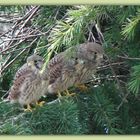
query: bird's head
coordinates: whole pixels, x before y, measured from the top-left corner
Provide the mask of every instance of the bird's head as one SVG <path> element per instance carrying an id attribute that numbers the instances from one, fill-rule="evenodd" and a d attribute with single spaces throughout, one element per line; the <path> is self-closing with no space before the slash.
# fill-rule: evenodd
<path id="1" fill-rule="evenodd" d="M 36 54 L 34 54 L 30 56 L 27 58 L 27 65 L 29 66 L 34 70 L 41 70 L 43 66 L 44 62 L 43 59 L 44 58 Z"/>
<path id="2" fill-rule="evenodd" d="M 93 63 L 98 65 L 98 64 L 102 63 L 102 62 L 104 58 L 104 51 L 101 45 L 96 43 L 90 42 L 86 43 L 85 43 L 80 46 L 79 50 L 79 54 L 78 54 L 81 59 L 86 61 L 89 62 Z"/>
<path id="3" fill-rule="evenodd" d="M 91 47 L 89 47 L 89 52 L 90 54 L 89 55 L 92 61 L 93 61 L 98 65 L 100 65 L 104 60 L 104 52 L 103 48 L 100 44 L 94 43 L 90 44 L 93 46 Z"/>

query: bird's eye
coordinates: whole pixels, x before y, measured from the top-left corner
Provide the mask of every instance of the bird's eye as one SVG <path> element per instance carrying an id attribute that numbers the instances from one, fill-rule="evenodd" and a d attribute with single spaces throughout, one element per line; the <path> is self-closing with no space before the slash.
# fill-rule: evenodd
<path id="1" fill-rule="evenodd" d="M 39 62 L 45 62 L 41 59 L 39 60 L 37 61 Z"/>
<path id="2" fill-rule="evenodd" d="M 37 60 L 34 60 L 35 63 L 37 63 Z"/>
<path id="3" fill-rule="evenodd" d="M 97 56 L 97 52 L 94 52 L 94 60 L 96 60 Z"/>

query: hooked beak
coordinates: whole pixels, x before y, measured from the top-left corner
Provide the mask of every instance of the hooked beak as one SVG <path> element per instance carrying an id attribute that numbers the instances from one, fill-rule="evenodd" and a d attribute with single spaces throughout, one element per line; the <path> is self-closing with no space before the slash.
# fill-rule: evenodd
<path id="1" fill-rule="evenodd" d="M 99 62 L 98 65 L 100 66 L 104 65 L 105 61 L 105 57 L 106 56 L 103 55 L 99 56 L 99 60 L 98 58 Z"/>
<path id="2" fill-rule="evenodd" d="M 35 67 L 38 69 L 41 69 L 43 67 L 44 61 L 41 61 L 38 63 L 39 62 L 35 63 Z"/>
<path id="3" fill-rule="evenodd" d="M 28 66 L 33 66 L 34 64 L 34 62 L 32 61 L 28 63 L 27 62 Z"/>

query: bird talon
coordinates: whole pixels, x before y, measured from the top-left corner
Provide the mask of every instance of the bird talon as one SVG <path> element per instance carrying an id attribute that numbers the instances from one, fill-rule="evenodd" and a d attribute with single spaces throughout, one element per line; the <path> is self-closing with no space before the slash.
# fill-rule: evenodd
<path id="1" fill-rule="evenodd" d="M 24 112 L 32 112 L 32 110 L 30 109 L 24 109 Z"/>
<path id="2" fill-rule="evenodd" d="M 26 112 L 32 112 L 31 106 L 28 104 L 26 109 L 23 110 Z"/>
<path id="3" fill-rule="evenodd" d="M 88 87 L 83 84 L 81 85 L 76 85 L 76 87 L 80 89 L 82 91 L 84 91 L 88 89 Z"/>
<path id="4" fill-rule="evenodd" d="M 60 92 L 58 90 L 58 96 L 57 94 L 58 98 L 59 98 L 63 97 L 62 96 Z"/>
<path id="5" fill-rule="evenodd" d="M 73 96 L 77 93 L 70 93 L 72 94 L 68 95 L 69 96 Z"/>
<path id="6" fill-rule="evenodd" d="M 45 105 L 45 101 L 40 101 L 42 102 L 36 102 L 36 105 L 42 107 L 43 105 L 44 103 Z"/>
<path id="7" fill-rule="evenodd" d="M 68 96 L 72 96 L 76 94 L 74 93 L 69 93 L 69 91 L 67 89 L 65 93 L 67 97 Z"/>

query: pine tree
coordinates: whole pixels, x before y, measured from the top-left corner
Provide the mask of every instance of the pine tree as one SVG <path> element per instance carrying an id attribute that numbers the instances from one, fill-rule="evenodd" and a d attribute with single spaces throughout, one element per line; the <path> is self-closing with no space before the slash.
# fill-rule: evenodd
<path id="1" fill-rule="evenodd" d="M 73 86 L 69 90 L 76 93 L 76 95 L 72 97 L 62 97 L 60 101 L 58 100 L 56 95 L 49 95 L 42 99 L 46 101 L 44 107 L 37 107 L 31 112 L 24 112 L 18 104 L 14 104 L 6 103 L 0 100 L 0 135 L 42 135 L 63 134 L 67 135 L 96 134 L 140 134 L 140 113 L 139 109 L 140 91 L 140 67 L 139 63 L 140 59 L 140 43 L 139 39 L 140 25 L 140 6 L 110 6 L 80 5 L 78 6 L 0 6 L 0 14 L 3 19 L 0 24 L 6 23 L 10 26 L 6 31 L 2 31 L 0 42 L 0 68 L 1 72 L 0 87 L 0 97 L 3 97 L 11 85 L 13 77 L 18 68 L 25 63 L 27 57 L 35 51 L 45 58 L 46 62 L 45 65 L 47 65 L 49 59 L 53 57 L 57 53 L 61 52 L 70 47 L 88 41 L 96 41 L 102 43 L 106 54 L 106 60 L 103 66 L 97 68 L 97 72 L 92 80 L 87 82 L 88 89 L 85 91 L 81 91 Z"/>

